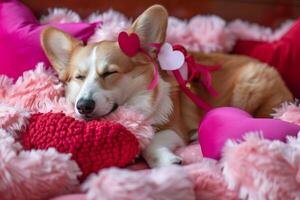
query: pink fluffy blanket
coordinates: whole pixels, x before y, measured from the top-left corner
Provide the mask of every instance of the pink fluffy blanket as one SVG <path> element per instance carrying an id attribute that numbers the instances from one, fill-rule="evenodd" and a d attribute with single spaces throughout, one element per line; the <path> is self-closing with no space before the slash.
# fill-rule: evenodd
<path id="1" fill-rule="evenodd" d="M 56 111 L 62 111 L 69 115 L 73 116 L 73 109 L 62 96 L 63 92 L 63 86 L 54 74 L 39 64 L 35 70 L 26 72 L 14 85 L 11 79 L 0 75 L 0 195 L 2 200 L 19 199 L 47 199 L 63 194 L 85 191 L 87 194 L 79 195 L 80 199 L 116 200 L 139 200 L 170 199 L 174 200 L 245 199 L 261 200 L 268 199 L 300 199 L 300 136 L 296 138 L 290 137 L 286 143 L 275 141 L 269 141 L 259 137 L 259 133 L 249 133 L 242 142 L 228 141 L 224 147 L 221 162 L 205 159 L 190 159 L 185 166 L 172 166 L 158 169 L 137 171 L 126 169 L 111 168 L 102 170 L 92 176 L 80 186 L 77 177 L 81 172 L 76 163 L 70 159 L 71 155 L 59 153 L 54 149 L 24 151 L 18 140 L 18 132 L 26 127 L 30 113 Z M 230 41 L 220 36 L 233 37 L 226 34 L 229 28 L 222 19 L 214 16 L 208 17 L 198 16 L 187 23 L 171 17 L 170 22 L 173 31 L 169 32 L 169 40 L 180 40 L 186 46 L 196 50 L 213 51 L 217 50 L 224 51 L 229 50 L 234 42 L 234 37 Z M 110 11 L 101 15 L 91 15 L 90 21 L 100 19 L 108 24 L 102 26 L 90 40 L 90 42 L 112 36 L 111 31 L 117 33 L 128 26 L 130 21 L 122 15 L 113 11 Z M 132 126 L 132 122 L 141 116 L 123 110 L 115 118 L 126 127 L 136 133 L 141 145 L 146 145 L 153 133 L 151 128 L 147 123 L 137 127 Z M 274 117 L 287 121 L 300 124 L 300 107 L 296 104 L 285 105 L 278 109 Z M 75 13 L 55 10 L 51 15 L 43 18 L 44 22 L 51 19 L 68 20 L 80 19 Z M 198 38 L 192 34 L 196 26 L 200 32 L 206 26 L 214 26 L 217 30 L 214 35 Z M 262 39 L 270 40 L 285 31 L 285 27 L 274 33 L 266 31 L 258 36 Z M 255 37 L 255 28 L 251 27 L 252 32 L 242 33 L 243 37 Z M 237 23 L 230 26 L 233 32 L 235 26 L 241 27 L 246 25 Z M 185 153 L 195 152 L 188 149 Z M 199 158 L 200 153 L 194 156 Z M 201 22 L 201 26 L 196 24 Z"/>

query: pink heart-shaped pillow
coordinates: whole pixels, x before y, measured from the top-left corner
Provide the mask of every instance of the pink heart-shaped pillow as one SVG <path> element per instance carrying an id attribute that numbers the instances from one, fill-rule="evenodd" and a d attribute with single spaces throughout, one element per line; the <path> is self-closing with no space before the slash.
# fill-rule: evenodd
<path id="1" fill-rule="evenodd" d="M 284 141 L 288 135 L 295 136 L 300 130 L 300 126 L 285 122 L 280 120 L 264 118 L 254 118 L 246 112 L 236 108 L 226 107 L 221 108 L 217 108 L 208 112 L 200 124 L 198 132 L 199 136 L 199 141 L 202 151 L 204 157 L 219 159 L 221 154 L 222 149 L 227 140 L 231 139 L 234 140 L 238 140 L 242 139 L 246 132 L 257 132 L 261 131 L 264 138 L 272 140 L 280 140 Z"/>
<path id="2" fill-rule="evenodd" d="M 22 135 L 22 144 L 24 148 L 28 150 L 33 149 L 46 149 L 53 147 L 58 151 L 64 153 L 71 153 L 73 158 L 78 164 L 83 173 L 81 181 L 91 173 L 99 171 L 102 168 L 114 166 L 119 167 L 123 167 L 133 161 L 139 153 L 139 144 L 137 138 L 128 130 L 120 124 L 109 121 L 98 121 L 94 120 L 89 122 L 83 121 L 79 121 L 62 113 L 48 113 L 44 114 L 35 114 L 31 116 L 28 128 Z"/>
<path id="3" fill-rule="evenodd" d="M 4 74 L 15 79 L 22 75 L 23 72 L 34 68 L 38 62 L 44 62 L 49 67 L 49 63 L 40 45 L 40 33 L 47 25 L 41 25 L 28 8 L 20 2 L 16 0 L 6 0 L 4 1 L 0 1 L 0 39 L 1 43 L 0 48 L 0 74 Z M 86 41 L 94 33 L 95 29 L 98 25 L 98 23 L 67 23 L 63 24 L 49 24 L 62 30 L 81 40 Z"/>

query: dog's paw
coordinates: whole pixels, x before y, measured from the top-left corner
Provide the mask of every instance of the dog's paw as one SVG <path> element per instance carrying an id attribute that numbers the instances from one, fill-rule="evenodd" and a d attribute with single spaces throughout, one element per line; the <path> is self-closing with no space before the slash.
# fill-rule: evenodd
<path id="1" fill-rule="evenodd" d="M 177 156 L 170 151 L 168 150 L 162 150 L 160 151 L 159 151 L 154 154 L 146 156 L 144 156 L 148 164 L 151 168 L 161 167 L 170 165 L 174 164 L 181 165 L 182 163 L 182 158 L 178 156 Z"/>
<path id="2" fill-rule="evenodd" d="M 163 166 L 165 163 L 165 165 L 169 165 L 174 164 L 181 165 L 182 163 L 182 158 L 178 156 L 174 155 L 173 156 L 169 158 L 163 162 Z"/>

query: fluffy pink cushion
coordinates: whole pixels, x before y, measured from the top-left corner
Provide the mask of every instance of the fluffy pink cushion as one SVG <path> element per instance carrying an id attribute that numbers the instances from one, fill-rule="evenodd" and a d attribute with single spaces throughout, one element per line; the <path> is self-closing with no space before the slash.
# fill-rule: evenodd
<path id="1" fill-rule="evenodd" d="M 46 25 L 41 25 L 29 9 L 20 2 L 16 0 L 0 0 L 0 39 L 1 43 L 0 48 L 0 74 L 4 74 L 14 78 L 20 77 L 24 71 L 33 69 L 38 62 L 45 62 L 48 67 L 49 65 L 47 58 L 46 58 L 40 45 L 40 33 Z M 98 23 L 67 23 L 65 24 L 52 24 L 50 25 L 63 30 L 69 33 L 75 37 L 85 41 L 93 34 Z"/>

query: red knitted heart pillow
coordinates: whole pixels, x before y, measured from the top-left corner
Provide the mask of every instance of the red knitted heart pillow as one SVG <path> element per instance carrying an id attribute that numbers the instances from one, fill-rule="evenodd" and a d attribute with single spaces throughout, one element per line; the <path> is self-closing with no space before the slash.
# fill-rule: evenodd
<path id="1" fill-rule="evenodd" d="M 133 161 L 139 152 L 139 145 L 137 139 L 133 134 L 120 124 L 109 121 L 97 121 L 95 120 L 87 122 L 83 121 L 79 121 L 62 113 L 47 113 L 45 114 L 36 114 L 32 115 L 26 132 L 22 133 L 22 143 L 25 149 L 48 149 L 50 146 L 56 148 L 59 152 L 72 154 L 72 158 L 77 162 L 83 174 L 80 178 L 82 180 L 93 172 L 97 172 L 99 169 L 112 166 L 123 167 Z"/>

